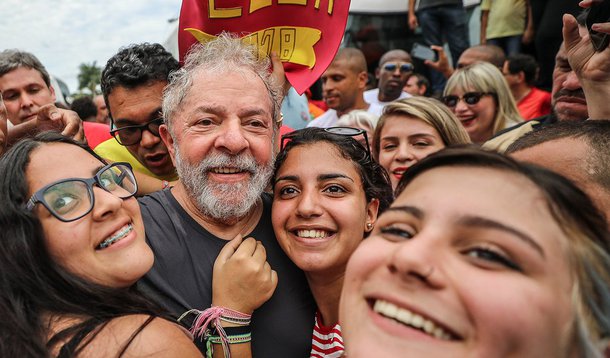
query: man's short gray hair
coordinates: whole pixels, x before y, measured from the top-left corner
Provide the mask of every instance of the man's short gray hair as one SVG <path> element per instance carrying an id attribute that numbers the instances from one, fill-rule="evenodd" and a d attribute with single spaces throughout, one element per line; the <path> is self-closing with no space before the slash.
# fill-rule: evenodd
<path id="1" fill-rule="evenodd" d="M 270 70 L 271 62 L 267 56 L 262 55 L 255 46 L 246 44 L 235 35 L 227 33 L 221 33 L 215 40 L 202 44 L 195 44 L 189 51 L 186 57 L 184 66 L 170 75 L 168 85 L 164 91 L 162 107 L 163 113 L 169 132 L 173 135 L 172 122 L 175 115 L 181 108 L 182 103 L 192 86 L 194 76 L 199 73 L 221 74 L 232 72 L 253 72 L 261 78 L 267 89 L 272 105 L 272 118 L 274 122 L 274 132 L 279 128 L 280 120 L 280 109 L 283 96 L 279 85 L 272 76 Z M 245 87 L 244 91 L 252 90 Z"/>
<path id="2" fill-rule="evenodd" d="M 14 49 L 9 49 L 0 52 L 0 77 L 21 67 L 37 70 L 40 73 L 47 87 L 51 87 L 49 73 L 39 60 L 31 53 Z"/>

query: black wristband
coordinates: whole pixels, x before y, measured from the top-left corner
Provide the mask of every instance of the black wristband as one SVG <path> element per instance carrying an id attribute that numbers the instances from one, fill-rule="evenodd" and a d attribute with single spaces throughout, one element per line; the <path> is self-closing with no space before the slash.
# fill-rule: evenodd
<path id="1" fill-rule="evenodd" d="M 222 327 L 225 332 L 227 336 L 242 335 L 251 333 L 251 329 L 250 325 L 245 325 L 247 326 L 227 327 Z M 212 330 L 211 328 L 210 334 L 213 335 L 217 336 L 219 335 L 217 330 L 215 326 Z"/>

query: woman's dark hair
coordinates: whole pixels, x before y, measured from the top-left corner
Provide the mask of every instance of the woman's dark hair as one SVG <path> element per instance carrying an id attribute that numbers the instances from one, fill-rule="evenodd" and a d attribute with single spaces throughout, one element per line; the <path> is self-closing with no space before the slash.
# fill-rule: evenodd
<path id="1" fill-rule="evenodd" d="M 56 345 L 77 336 L 89 327 L 101 327 L 116 317 L 132 314 L 147 314 L 153 316 L 165 316 L 157 305 L 146 299 L 132 288 L 117 289 L 94 284 L 69 272 L 52 260 L 46 245 L 43 229 L 37 216 L 25 208 L 29 190 L 26 175 L 32 151 L 43 150 L 46 143 L 64 143 L 80 147 L 102 162 L 105 162 L 88 147 L 56 133 L 47 132 L 17 143 L 0 159 L 0 268 L 0 345 L 0 357 L 42 357 L 50 355 L 50 350 Z M 62 330 L 49 339 L 49 318 L 67 316 L 84 318 L 81 322 Z M 91 341 L 90 337 L 74 351 L 68 352 L 67 356 L 76 356 L 84 346 Z M 126 343 L 119 355 L 123 354 L 133 337 L 144 327 L 140 327 Z"/>
<path id="2" fill-rule="evenodd" d="M 275 176 L 283 164 L 291 150 L 296 147 L 321 142 L 326 142 L 333 145 L 344 158 L 353 162 L 360 175 L 361 182 L 362 181 L 367 202 L 369 202 L 373 199 L 379 199 L 379 214 L 388 208 L 392 200 L 392 193 L 389 178 L 384 169 L 376 162 L 372 158 L 362 144 L 350 136 L 342 135 L 331 133 L 322 128 L 305 128 L 289 134 L 289 139 L 283 149 L 278 155 L 275 162 L 275 174 L 272 182 L 275 183 Z"/>
<path id="3" fill-rule="evenodd" d="M 575 318 L 573 330 L 575 340 L 580 356 L 586 357 L 599 356 L 601 347 L 607 347 L 607 341 L 610 336 L 610 235 L 608 231 L 608 224 L 589 197 L 569 180 L 551 171 L 531 164 L 521 163 L 497 153 L 484 151 L 473 147 L 455 147 L 442 150 L 427 157 L 410 168 L 401 179 L 395 191 L 396 197 L 418 176 L 430 170 L 442 167 L 473 167 L 495 169 L 526 178 L 540 191 L 554 220 L 568 238 L 568 260 L 575 282 L 573 291 Z"/>

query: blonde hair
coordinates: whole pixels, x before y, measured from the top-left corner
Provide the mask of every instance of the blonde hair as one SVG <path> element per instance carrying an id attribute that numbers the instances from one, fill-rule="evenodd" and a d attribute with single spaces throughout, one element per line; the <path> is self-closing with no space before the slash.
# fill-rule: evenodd
<path id="1" fill-rule="evenodd" d="M 342 115 L 339 119 L 335 125 L 340 126 L 354 127 L 362 129 L 370 133 L 373 133 L 377 124 L 379 118 L 374 114 L 371 113 L 364 110 L 353 110 L 346 114 Z"/>
<path id="2" fill-rule="evenodd" d="M 445 88 L 443 95 L 447 95 L 451 94 L 455 91 L 460 90 L 465 92 L 472 91 L 495 94 L 496 103 L 497 107 L 493 125 L 493 134 L 518 123 L 524 121 L 518 110 L 514 99 L 503 75 L 497 67 L 487 62 L 478 62 L 457 70 L 449 79 Z"/>
<path id="3" fill-rule="evenodd" d="M 436 129 L 440 136 L 445 146 L 467 144 L 471 143 L 469 135 L 456 117 L 446 106 L 436 99 L 419 96 L 402 99 L 395 101 L 385 106 L 382 115 L 377 124 L 373 138 L 373 155 L 378 161 L 380 149 L 380 142 L 381 132 L 389 116 L 407 116 L 416 118 Z"/>

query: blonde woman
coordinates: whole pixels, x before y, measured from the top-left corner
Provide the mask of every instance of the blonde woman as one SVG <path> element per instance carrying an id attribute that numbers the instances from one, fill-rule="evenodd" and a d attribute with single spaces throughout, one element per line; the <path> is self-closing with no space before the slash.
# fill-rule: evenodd
<path id="1" fill-rule="evenodd" d="M 412 97 L 405 99 L 399 100 L 385 106 L 384 111 L 377 125 L 373 138 L 373 154 L 376 159 L 389 175 L 394 189 L 405 171 L 421 159 L 447 146 L 471 143 L 468 134 L 450 110 L 437 100 L 425 97 Z"/>
<path id="2" fill-rule="evenodd" d="M 449 79 L 445 88 L 442 100 L 457 117 L 468 133 L 472 142 L 480 144 L 488 140 L 500 131 L 523 121 L 519 113 L 512 95 L 503 75 L 498 68 L 488 62 L 479 62 L 457 70 Z"/>

